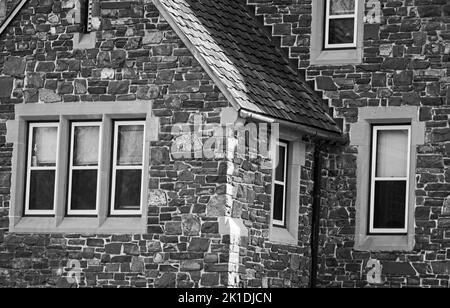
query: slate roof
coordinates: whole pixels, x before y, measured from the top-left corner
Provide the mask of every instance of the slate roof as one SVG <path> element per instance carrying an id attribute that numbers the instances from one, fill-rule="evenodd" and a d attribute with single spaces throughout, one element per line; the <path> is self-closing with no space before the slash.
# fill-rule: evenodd
<path id="1" fill-rule="evenodd" d="M 189 41 L 210 69 L 223 84 L 239 108 L 252 112 L 298 123 L 333 133 L 340 133 L 340 129 L 329 115 L 321 100 L 299 75 L 297 71 L 291 67 L 280 51 L 273 45 L 256 20 L 250 13 L 246 5 L 239 0 L 156 0 L 157 8 L 163 9 Z"/>

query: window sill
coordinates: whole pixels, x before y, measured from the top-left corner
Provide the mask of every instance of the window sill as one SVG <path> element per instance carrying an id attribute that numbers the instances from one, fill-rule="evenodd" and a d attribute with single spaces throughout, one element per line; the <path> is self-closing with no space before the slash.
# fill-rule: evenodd
<path id="1" fill-rule="evenodd" d="M 360 251 L 412 251 L 414 247 L 414 237 L 411 235 L 388 235 L 384 236 L 374 235 L 362 235 L 357 238 L 355 245 L 355 250 Z"/>
<path id="2" fill-rule="evenodd" d="M 362 55 L 361 48 L 354 49 L 334 50 L 311 50 L 311 65 L 339 65 L 362 64 Z"/>
<path id="3" fill-rule="evenodd" d="M 283 244 L 292 245 L 298 245 L 298 241 L 295 238 L 287 229 L 283 228 L 275 227 L 270 228 L 269 240 L 272 242 Z"/>
<path id="4" fill-rule="evenodd" d="M 139 217 L 121 218 L 107 218 L 105 222 L 99 226 L 98 218 L 91 218 L 87 217 L 83 218 L 65 218 L 59 226 L 56 226 L 56 222 L 54 217 L 24 217 L 15 225 L 10 227 L 10 232 L 15 233 L 72 233 L 95 234 L 146 234 L 146 228 L 145 219 Z"/>

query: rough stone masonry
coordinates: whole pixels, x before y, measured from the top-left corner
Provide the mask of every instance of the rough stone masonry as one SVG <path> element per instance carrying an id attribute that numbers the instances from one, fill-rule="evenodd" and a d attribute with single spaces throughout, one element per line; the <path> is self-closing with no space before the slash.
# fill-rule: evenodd
<path id="1" fill-rule="evenodd" d="M 173 139 L 171 128 L 176 123 L 192 124 L 195 116 L 201 115 L 206 138 L 210 133 L 209 126 L 219 123 L 222 109 L 230 106 L 228 102 L 150 0 L 124 1 L 99 1 L 98 15 L 102 24 L 96 32 L 95 48 L 83 49 L 74 48 L 74 34 L 79 31 L 79 25 L 69 23 L 66 17 L 74 7 L 74 0 L 30 0 L 0 37 L 1 158 L 0 259 L 0 287 L 65 287 L 75 285 L 79 287 L 161 287 L 306 286 L 308 279 L 308 233 L 306 208 L 310 206 L 306 187 L 302 187 L 305 197 L 305 209 L 302 213 L 306 241 L 298 246 L 271 244 L 267 239 L 270 199 L 267 189 L 271 179 L 266 170 L 262 171 L 259 161 L 212 159 L 174 159 L 170 152 Z M 158 117 L 160 125 L 158 141 L 151 142 L 148 193 L 148 225 L 146 234 L 28 234 L 8 232 L 12 167 L 11 158 L 14 145 L 6 141 L 6 121 L 14 118 L 14 106 L 20 104 L 77 103 L 135 101 L 151 101 L 153 116 Z M 242 217 L 247 227 L 258 226 L 250 237 L 237 237 L 220 230 L 220 217 Z M 79 267 L 74 276 L 74 263 Z M 253 248 L 245 250 L 250 241 Z M 305 170 L 306 182 L 309 171 Z"/>
<path id="2" fill-rule="evenodd" d="M 194 114 L 201 114 L 206 124 L 219 123 L 222 109 L 229 106 L 227 100 L 149 0 L 136 0 L 124 2 L 100 1 L 101 28 L 97 31 L 95 49 L 73 50 L 73 37 L 79 26 L 67 24 L 65 17 L 71 6 L 71 0 L 29 0 L 0 38 L 0 287 L 46 287 L 67 286 L 68 260 L 79 260 L 82 273 L 79 286 L 191 287 L 243 286 L 248 287 L 307 287 L 309 282 L 314 144 L 308 144 L 306 162 L 301 175 L 298 245 L 281 245 L 268 241 L 268 223 L 270 212 L 270 175 L 262 169 L 258 160 L 173 160 L 169 152 L 171 141 L 170 129 L 173 123 L 191 123 Z M 411 252 L 359 251 L 354 249 L 355 234 L 356 164 L 358 149 L 351 146 L 330 146 L 322 153 L 325 161 L 322 185 L 319 263 L 319 284 L 323 287 L 375 287 L 367 281 L 367 262 L 372 259 L 380 260 L 384 287 L 449 287 L 450 265 L 450 128 L 449 123 L 450 3 L 445 0 L 381 0 L 381 23 L 364 23 L 363 62 L 357 65 L 318 66 L 309 64 L 312 12 L 312 0 L 247 0 L 248 6 L 272 34 L 272 38 L 322 96 L 336 118 L 341 120 L 346 134 L 356 122 L 361 108 L 391 106 L 419 106 L 421 120 L 426 126 L 426 144 L 417 147 L 414 218 L 415 226 L 415 246 Z M 14 118 L 14 106 L 18 104 L 47 104 L 63 102 L 125 101 L 152 100 L 154 115 L 160 118 L 160 139 L 151 143 L 151 154 L 147 234 L 14 234 L 8 232 L 10 199 L 12 144 L 6 142 L 6 120 Z M 248 238 L 236 239 L 220 233 L 218 217 L 225 214 L 242 219 L 249 232 Z M 225 203 L 229 184 L 235 187 L 232 205 Z M 229 279 L 238 275 L 238 280 Z"/>
<path id="3" fill-rule="evenodd" d="M 325 154 L 326 166 L 323 176 L 320 255 L 319 260 L 319 284 L 324 287 L 368 287 L 366 264 L 371 259 L 380 260 L 382 268 L 383 287 L 449 287 L 450 258 L 449 241 L 450 171 L 449 167 L 450 141 L 449 115 L 450 91 L 449 82 L 450 40 L 448 28 L 450 21 L 450 2 L 445 0 L 409 0 L 403 1 L 379 0 L 381 11 L 381 23 L 364 23 L 363 62 L 358 65 L 347 65 L 319 66 L 310 64 L 310 52 L 312 1 L 247 1 L 253 10 L 264 22 L 285 52 L 321 93 L 332 109 L 335 117 L 343 120 L 345 132 L 349 133 L 351 126 L 358 122 L 360 108 L 379 108 L 385 106 L 419 106 L 420 120 L 426 124 L 426 144 L 417 147 L 415 178 L 416 182 L 414 214 L 415 228 L 415 246 L 412 252 L 371 252 L 354 250 L 355 233 L 356 165 L 358 149 L 354 147 L 332 148 Z"/>
<path id="4" fill-rule="evenodd" d="M 97 32 L 95 48 L 85 50 L 73 49 L 73 37 L 79 26 L 67 23 L 65 16 L 73 7 L 73 1 L 38 0 L 28 2 L 0 39 L 0 91 L 2 114 L 1 168 L 0 253 L 0 285 L 16 287 L 33 286 L 67 286 L 68 262 L 75 260 L 80 262 L 81 274 L 78 286 L 192 287 L 228 286 L 228 253 L 232 244 L 228 236 L 219 234 L 217 216 L 211 215 L 225 191 L 225 167 L 218 160 L 202 161 L 190 160 L 174 161 L 169 157 L 171 125 L 175 123 L 190 123 L 195 114 L 201 115 L 205 125 L 218 122 L 221 108 L 229 106 L 227 101 L 150 1 L 113 2 L 100 1 L 101 30 Z M 151 145 L 150 154 L 151 165 L 150 172 L 147 234 L 114 235 L 64 234 L 8 234 L 9 188 L 11 184 L 11 153 L 13 145 L 5 142 L 6 127 L 5 120 L 14 118 L 14 104 L 42 104 L 62 102 L 110 102 L 135 100 L 153 101 L 153 114 L 161 120 L 160 139 Z"/>

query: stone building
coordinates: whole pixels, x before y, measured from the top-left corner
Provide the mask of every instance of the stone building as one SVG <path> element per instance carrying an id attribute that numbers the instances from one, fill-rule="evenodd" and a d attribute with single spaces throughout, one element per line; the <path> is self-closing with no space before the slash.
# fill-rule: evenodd
<path id="1" fill-rule="evenodd" d="M 450 134 L 448 101 L 450 97 L 450 0 L 141 0 L 119 1 L 91 0 L 0 0 L 0 287 L 134 286 L 138 287 L 449 287 L 450 265 Z"/>

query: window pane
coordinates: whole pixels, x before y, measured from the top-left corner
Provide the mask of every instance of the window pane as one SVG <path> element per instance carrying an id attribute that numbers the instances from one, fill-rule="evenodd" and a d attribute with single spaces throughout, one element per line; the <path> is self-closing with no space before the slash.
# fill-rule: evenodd
<path id="1" fill-rule="evenodd" d="M 346 19 L 330 19 L 329 24 L 329 44 L 349 44 L 354 43 L 354 18 L 349 19 L 345 18 Z"/>
<path id="2" fill-rule="evenodd" d="M 74 153 L 73 166 L 94 166 L 98 165 L 99 141 L 99 126 L 76 126 L 74 129 Z"/>
<path id="3" fill-rule="evenodd" d="M 55 174 L 55 170 L 31 170 L 30 175 L 29 207 L 30 210 L 52 210 L 54 205 Z"/>
<path id="4" fill-rule="evenodd" d="M 118 140 L 118 155 L 117 159 L 118 165 L 142 165 L 143 149 L 143 145 L 144 125 L 119 125 Z"/>
<path id="5" fill-rule="evenodd" d="M 284 187 L 281 185 L 275 184 L 274 187 L 274 198 L 273 215 L 273 219 L 275 220 L 282 221 L 283 219 L 283 211 L 285 203 L 284 200 Z"/>
<path id="6" fill-rule="evenodd" d="M 114 207 L 117 210 L 139 210 L 141 201 L 141 186 L 142 170 L 117 170 L 116 173 L 115 198 Z"/>
<path id="7" fill-rule="evenodd" d="M 278 153 L 279 157 L 278 164 L 276 167 L 275 174 L 275 180 L 282 182 L 284 182 L 285 164 L 286 164 L 285 159 L 286 152 L 286 148 L 282 146 L 280 146 L 278 147 L 279 151 Z"/>
<path id="8" fill-rule="evenodd" d="M 71 206 L 71 210 L 96 210 L 97 186 L 97 170 L 73 170 L 72 175 Z"/>
<path id="9" fill-rule="evenodd" d="M 35 167 L 56 166 L 56 159 L 57 137 L 57 127 L 33 127 L 33 134 L 31 154 L 31 166 Z"/>
<path id="10" fill-rule="evenodd" d="M 373 227 L 376 228 L 401 229 L 405 227 L 405 216 L 406 194 L 406 181 L 377 181 L 375 184 L 375 194 Z"/>
<path id="11" fill-rule="evenodd" d="M 377 156 L 376 177 L 407 177 L 407 164 L 408 142 L 408 130 L 382 130 L 378 131 L 377 148 Z"/>
<path id="12" fill-rule="evenodd" d="M 330 2 L 330 15 L 354 14 L 355 10 L 355 0 L 329 0 Z"/>

